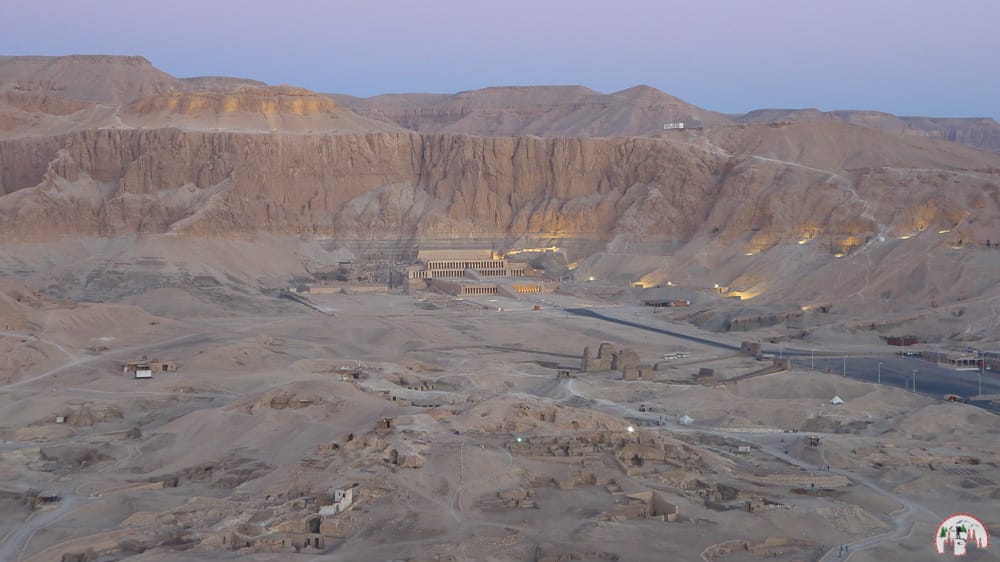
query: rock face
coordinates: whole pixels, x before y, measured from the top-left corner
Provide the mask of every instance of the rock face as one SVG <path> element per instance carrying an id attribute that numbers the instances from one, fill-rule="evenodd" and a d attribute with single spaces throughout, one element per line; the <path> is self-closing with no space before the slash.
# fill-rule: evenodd
<path id="1" fill-rule="evenodd" d="M 141 99 L 134 102 L 127 108 L 130 113 L 149 114 L 160 112 L 177 113 L 194 117 L 203 117 L 213 113 L 229 113 L 240 112 L 270 114 L 283 113 L 298 115 L 313 115 L 333 111 L 337 106 L 336 102 L 326 96 L 319 96 L 305 89 L 283 86 L 281 87 L 247 87 L 229 91 L 217 91 L 173 92 Z"/>
<path id="2" fill-rule="evenodd" d="M 25 239 L 74 233 L 95 236 L 175 232 L 206 235 L 242 234 L 258 231 L 349 238 L 416 236 L 433 238 L 498 237 L 527 232 L 605 238 L 625 230 L 653 238 L 680 236 L 695 230 L 695 217 L 681 209 L 695 209 L 719 192 L 711 170 L 693 150 L 651 139 L 514 139 L 404 133 L 375 133 L 347 136 L 262 136 L 230 133 L 186 133 L 174 129 L 88 131 L 60 137 L 0 142 L 0 191 L 10 194 L 2 201 L 3 237 Z"/>
<path id="3" fill-rule="evenodd" d="M 0 218 L 0 236 L 8 240 L 50 239 L 61 235 L 108 236 L 167 233 L 213 236 L 243 235 L 259 231 L 347 239 L 454 238 L 507 238 L 528 234 L 542 237 L 591 239 L 614 243 L 687 241 L 702 232 L 726 240 L 753 233 L 751 244 L 760 251 L 778 242 L 821 236 L 844 253 L 888 229 L 916 230 L 935 225 L 955 226 L 968 212 L 996 211 L 1000 189 L 1000 157 L 947 144 L 932 146 L 830 122 L 817 129 L 815 124 L 727 127 L 704 137 L 601 139 L 577 138 L 493 138 L 396 132 L 343 135 L 271 135 L 150 130 L 89 130 L 58 136 L 0 141 Z M 805 139 L 807 149 L 796 148 L 789 139 Z"/>
<path id="4" fill-rule="evenodd" d="M 120 122 L 114 125 L 124 127 L 155 128 L 176 127 L 188 130 L 225 131 L 256 131 L 306 134 L 317 133 L 352 133 L 400 130 L 395 126 L 363 117 L 341 107 L 330 97 L 318 95 L 305 89 L 286 86 L 270 87 L 248 87 L 222 91 L 193 91 L 175 92 L 138 99 L 120 110 Z"/>

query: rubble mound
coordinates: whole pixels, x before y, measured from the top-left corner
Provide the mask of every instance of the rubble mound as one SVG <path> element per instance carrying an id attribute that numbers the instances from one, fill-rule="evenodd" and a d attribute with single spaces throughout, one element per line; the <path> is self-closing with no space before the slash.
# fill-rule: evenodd
<path id="1" fill-rule="evenodd" d="M 325 399 L 320 395 L 300 394 L 284 389 L 275 389 L 265 393 L 261 398 L 257 399 L 251 409 L 261 407 L 277 410 L 306 408 L 324 403 Z"/>
<path id="2" fill-rule="evenodd" d="M 231 455 L 215 462 L 207 462 L 181 470 L 179 473 L 158 478 L 155 480 L 176 484 L 187 482 L 194 482 L 207 484 L 214 488 L 232 489 L 242 484 L 261 477 L 270 472 L 271 467 L 265 463 L 252 459 L 235 455 Z"/>
<path id="3" fill-rule="evenodd" d="M 527 432 L 537 428 L 566 430 L 571 431 L 612 430 L 623 431 L 627 424 L 620 419 L 606 414 L 579 409 L 534 398 L 525 397 L 520 399 L 490 399 L 477 404 L 459 416 L 454 423 L 465 427 L 470 431 L 493 432 Z"/>

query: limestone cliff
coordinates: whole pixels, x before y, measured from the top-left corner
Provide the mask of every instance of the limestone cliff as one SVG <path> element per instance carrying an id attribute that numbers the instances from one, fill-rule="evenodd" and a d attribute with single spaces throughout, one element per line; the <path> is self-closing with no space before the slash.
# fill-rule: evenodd
<path id="1" fill-rule="evenodd" d="M 897 235 L 919 229 L 992 224 L 1000 206 L 1000 157 L 947 143 L 907 140 L 837 123 L 784 126 L 746 126 L 657 138 L 594 139 L 584 138 L 514 138 L 384 132 L 346 135 L 297 135 L 191 131 L 172 129 L 130 130 L 89 130 L 60 136 L 0 141 L 0 206 L 0 234 L 6 240 L 43 239 L 62 235 L 111 236 L 164 233 L 230 237 L 259 231 L 350 239 L 467 238 L 506 238 L 527 235 L 602 240 L 614 247 L 643 242 L 685 242 L 702 233 L 721 240 L 741 240 L 751 232 L 750 251 L 758 251 L 781 241 L 823 237 L 832 252 L 850 251 L 876 236 Z"/>
<path id="2" fill-rule="evenodd" d="M 413 133 L 372 133 L 360 135 L 258 135 L 227 133 L 194 133 L 164 129 L 86 131 L 68 136 L 0 142 L 0 181 L 7 196 L 0 199 L 3 235 L 7 238 L 34 238 L 68 234 L 110 236 L 131 233 L 177 232 L 220 235 L 267 231 L 335 237 L 432 237 L 503 236 L 528 232 L 606 238 L 623 229 L 650 238 L 682 236 L 693 231 L 705 206 L 718 190 L 712 170 L 697 150 L 650 139 L 599 140 L 589 139 L 487 138 L 456 135 L 420 135 Z"/>
<path id="3" fill-rule="evenodd" d="M 264 131 L 268 132 L 299 133 L 327 132 L 348 133 L 400 130 L 395 126 L 363 117 L 341 107 L 332 99 L 301 88 L 286 86 L 269 87 L 259 86 L 245 86 L 229 90 L 172 92 L 138 99 L 122 109 L 117 126 L 151 128 L 178 127 L 187 130 Z"/>

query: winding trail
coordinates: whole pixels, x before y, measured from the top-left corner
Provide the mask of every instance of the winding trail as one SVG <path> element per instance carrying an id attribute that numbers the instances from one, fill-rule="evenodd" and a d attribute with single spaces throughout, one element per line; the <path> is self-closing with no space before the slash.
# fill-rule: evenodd
<path id="1" fill-rule="evenodd" d="M 222 339 L 209 332 L 201 333 L 182 336 L 163 341 L 118 349 L 99 355 L 77 357 L 62 365 L 38 375 L 9 384 L 0 386 L 0 392 L 12 390 L 30 384 L 75 367 L 114 357 L 147 349 L 168 346 L 183 345 L 189 343 L 212 343 Z"/>
<path id="2" fill-rule="evenodd" d="M 0 560 L 13 562 L 21 560 L 24 551 L 36 533 L 73 511 L 80 499 L 72 497 L 67 497 L 62 500 L 59 505 L 52 510 L 32 513 L 24 522 L 8 534 L 0 545 Z"/>
<path id="3" fill-rule="evenodd" d="M 891 517 L 892 531 L 878 536 L 863 538 L 848 544 L 851 553 L 889 542 L 897 541 L 909 535 L 918 513 L 926 515 L 933 521 L 941 521 L 944 517 L 929 509 L 880 486 L 867 477 L 847 470 L 830 467 L 829 473 L 843 476 L 853 483 L 864 487 L 878 495 L 892 500 L 898 503 L 903 509 Z M 665 420 L 660 426 L 653 425 L 644 429 L 655 431 L 697 433 L 737 439 L 758 446 L 760 450 L 791 465 L 805 470 L 816 471 L 821 467 L 785 454 L 780 448 L 755 439 L 753 433 L 742 433 L 735 435 L 729 432 L 712 429 L 686 426 Z M 567 389 L 572 396 L 588 402 L 592 408 L 614 415 L 651 421 L 658 421 L 660 416 L 636 411 L 623 405 L 605 400 L 588 397 L 578 390 L 575 379 L 569 379 Z M 820 558 L 820 562 L 834 559 L 838 549 L 833 547 Z"/>

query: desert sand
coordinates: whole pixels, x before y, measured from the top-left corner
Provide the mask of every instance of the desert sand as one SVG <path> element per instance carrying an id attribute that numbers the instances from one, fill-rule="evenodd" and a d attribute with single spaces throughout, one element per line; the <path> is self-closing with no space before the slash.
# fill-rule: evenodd
<path id="1" fill-rule="evenodd" d="M 489 560 L 869 561 L 933 559 L 936 526 L 952 513 L 967 513 L 1000 530 L 1000 381 L 994 371 L 960 371 L 896 351 L 967 355 L 1000 347 L 1000 224 L 1000 155 L 989 150 L 995 123 L 769 109 L 739 118 L 711 112 L 645 86 L 605 95 L 582 87 L 497 88 L 454 94 L 402 94 L 360 99 L 228 77 L 174 78 L 140 57 L 0 57 L 0 561 Z M 463 296 L 404 274 L 426 249 L 489 252 L 522 265 L 534 292 Z M 996 560 L 997 548 L 972 550 L 967 560 Z M 918 339 L 910 348 L 886 345 L 899 335 Z M 665 132 L 661 123 L 680 119 L 693 126 Z"/>
<path id="2" fill-rule="evenodd" d="M 564 309 L 587 302 L 649 317 L 647 309 L 582 295 L 548 295 L 538 311 L 530 302 L 505 301 L 502 312 L 481 302 L 436 295 L 337 294 L 312 296 L 330 315 L 270 296 L 188 287 L 159 289 L 130 299 L 131 304 L 84 304 L 67 308 L 40 295 L 7 304 L 24 320 L 1 337 L 9 363 L 0 392 L 4 410 L 0 468 L 5 480 L 4 560 L 58 560 L 65 555 L 135 555 L 144 560 L 211 560 L 232 551 L 254 560 L 284 560 L 294 551 L 354 560 L 551 559 L 656 560 L 665 555 L 683 560 L 816 559 L 845 543 L 864 547 L 852 560 L 875 560 L 928 550 L 935 523 L 955 511 L 974 512 L 985 521 L 997 521 L 996 417 L 984 410 L 816 371 L 798 369 L 727 383 L 761 365 L 750 357 L 569 314 Z M 605 341 L 634 348 L 643 360 L 654 361 L 667 350 L 690 354 L 674 365 L 662 362 L 651 381 L 623 381 L 618 371 L 579 372 L 582 347 Z M 177 361 L 179 370 L 141 381 L 122 374 L 117 363 L 141 355 Z M 676 520 L 632 519 L 619 513 L 645 491 L 677 508 Z M 354 503 L 342 513 L 320 516 L 337 489 L 353 489 Z M 702 365 L 715 369 L 720 379 L 697 385 L 691 377 Z M 320 549 L 302 544 L 309 537 L 323 538 Z M 760 511 L 747 513 L 748 504 L 762 501 Z M 818 448 L 806 443 L 809 436 L 822 438 Z M 39 495 L 61 498 L 49 506 Z"/>

